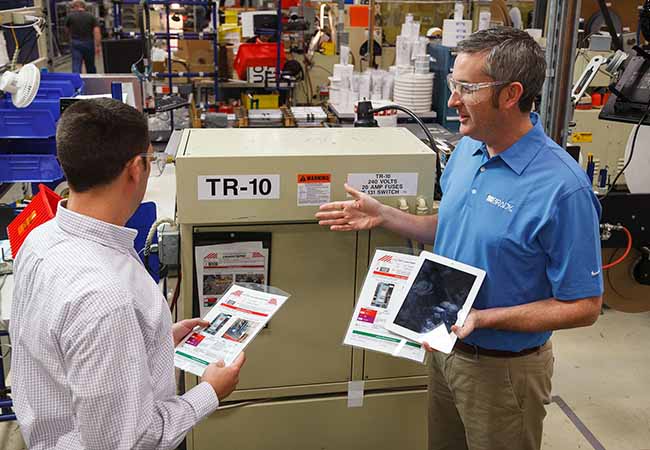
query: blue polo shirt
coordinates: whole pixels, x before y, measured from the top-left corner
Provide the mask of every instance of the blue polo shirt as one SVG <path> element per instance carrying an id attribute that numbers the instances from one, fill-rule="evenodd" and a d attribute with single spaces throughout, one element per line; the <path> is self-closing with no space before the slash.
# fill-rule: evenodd
<path id="1" fill-rule="evenodd" d="M 585 173 L 567 152 L 545 135 L 538 115 L 533 113 L 531 117 L 533 128 L 510 148 L 490 159 L 485 143 L 466 137 L 459 142 L 441 177 L 442 196 L 434 253 L 486 270 L 486 277 L 474 304 L 477 309 L 515 306 L 553 297 L 559 300 L 573 300 L 602 295 L 603 289 L 599 227 L 600 207 Z M 519 351 L 544 344 L 552 333 L 526 333 L 477 328 L 464 342 L 489 349 Z"/>

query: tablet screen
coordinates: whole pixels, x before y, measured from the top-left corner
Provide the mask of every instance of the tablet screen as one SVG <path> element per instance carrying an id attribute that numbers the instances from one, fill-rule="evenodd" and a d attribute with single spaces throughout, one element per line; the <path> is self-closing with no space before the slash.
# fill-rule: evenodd
<path id="1" fill-rule="evenodd" d="M 457 314 L 462 308 L 476 279 L 475 275 L 429 260 L 425 260 L 420 269 L 393 323 L 419 334 L 427 333 L 444 324 L 449 332 L 457 320 Z"/>

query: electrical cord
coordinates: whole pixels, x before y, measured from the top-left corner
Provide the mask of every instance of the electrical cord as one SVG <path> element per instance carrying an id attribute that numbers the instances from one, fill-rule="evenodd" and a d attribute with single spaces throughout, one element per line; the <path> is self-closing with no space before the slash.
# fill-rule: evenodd
<path id="1" fill-rule="evenodd" d="M 15 30 L 18 29 L 26 29 L 33 28 L 34 30 L 35 41 L 38 41 L 38 37 L 42 34 L 41 27 L 45 24 L 45 20 L 41 18 L 35 18 L 36 20 L 27 24 L 18 25 L 0 24 L 0 29 L 8 29 L 11 31 L 15 46 L 14 53 L 11 61 L 10 70 L 15 70 L 15 68 L 18 63 L 19 55 L 22 49 L 29 39 L 26 37 L 22 46 L 18 39 Z M 32 47 L 27 55 L 31 54 L 33 50 L 33 45 Z"/>
<path id="2" fill-rule="evenodd" d="M 144 264 L 147 271 L 151 274 L 151 268 L 149 265 L 149 257 L 151 253 L 151 248 L 153 243 L 153 239 L 157 231 L 159 226 L 165 223 L 175 225 L 175 221 L 169 218 L 162 218 L 154 222 L 150 228 L 146 238 L 145 243 L 142 250 L 144 258 Z"/>
<path id="3" fill-rule="evenodd" d="M 636 144 L 637 137 L 641 126 L 648 116 L 650 112 L 650 101 L 649 101 L 645 111 L 641 118 L 637 124 L 632 141 L 630 150 L 630 154 L 626 162 L 623 167 L 618 173 L 614 179 L 606 193 L 598 199 L 602 203 L 604 199 L 608 197 L 611 192 L 614 188 L 618 180 L 630 164 L 633 157 Z"/>
<path id="4" fill-rule="evenodd" d="M 151 254 L 151 248 L 155 234 L 159 226 L 166 223 L 172 225 L 176 224 L 174 220 L 169 218 L 161 218 L 152 224 L 146 238 L 144 247 L 143 248 L 145 258 Z"/>
<path id="5" fill-rule="evenodd" d="M 39 27 L 45 24 L 45 20 L 41 18 L 36 18 L 38 19 L 33 22 L 31 22 L 26 24 L 16 25 L 4 24 L 0 24 L 0 28 L 10 29 L 10 30 L 31 28 L 38 27 Z"/>
<path id="6" fill-rule="evenodd" d="M 10 65 L 10 70 L 15 70 L 18 60 L 20 52 L 20 45 L 18 40 L 14 29 L 12 27 L 11 31 L 15 44 L 14 52 L 12 56 L 12 59 Z"/>
<path id="7" fill-rule="evenodd" d="M 618 291 L 614 285 L 611 280 L 611 271 L 607 271 L 606 276 L 608 283 L 610 287 L 619 297 L 624 298 L 624 296 L 619 292 Z M 620 249 L 616 248 L 611 254 L 609 259 L 608 260 L 608 264 L 611 264 L 614 259 L 618 253 Z"/>
<path id="8" fill-rule="evenodd" d="M 430 131 L 417 115 L 409 109 L 399 105 L 392 104 L 385 106 L 371 109 L 370 114 L 373 114 L 379 112 L 391 110 L 396 110 L 404 112 L 413 118 L 423 130 L 429 142 L 429 146 L 436 154 L 436 180 L 434 188 L 434 199 L 440 199 L 441 195 L 440 180 L 442 172 L 440 161 L 443 154 L 443 152 L 436 146 L 435 141 Z M 436 195 L 440 193 L 440 197 Z"/>
<path id="9" fill-rule="evenodd" d="M 173 294 L 171 303 L 170 304 L 170 311 L 175 313 L 177 304 L 180 294 L 180 287 L 182 279 L 181 271 L 179 269 L 178 273 L 178 277 L 175 289 Z"/>
<path id="10" fill-rule="evenodd" d="M 626 248 L 622 256 L 615 261 L 612 262 L 611 260 L 606 264 L 602 266 L 602 269 L 605 270 L 609 269 L 621 263 L 629 254 L 631 250 L 632 246 L 632 236 L 629 230 L 625 226 L 621 226 L 620 230 L 624 231 L 627 237 L 627 243 Z"/>

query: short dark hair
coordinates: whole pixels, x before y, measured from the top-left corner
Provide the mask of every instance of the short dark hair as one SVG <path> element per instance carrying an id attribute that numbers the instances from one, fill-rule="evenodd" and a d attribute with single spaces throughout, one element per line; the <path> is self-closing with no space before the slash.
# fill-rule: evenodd
<path id="1" fill-rule="evenodd" d="M 90 100 L 81 100 L 68 107 L 61 116 L 57 125 L 56 140 L 58 158 L 71 189 L 77 192 L 85 192 L 92 188 L 109 184 L 118 177 L 128 161 L 140 153 L 147 152 L 150 142 L 147 121 L 143 114 L 134 108 L 114 99 L 102 98 Z"/>
<path id="2" fill-rule="evenodd" d="M 483 71 L 496 81 L 519 82 L 523 85 L 523 92 L 518 104 L 519 108 L 522 112 L 530 112 L 535 98 L 541 91 L 546 76 L 546 64 L 544 52 L 534 39 L 526 32 L 508 27 L 499 27 L 475 32 L 458 44 L 457 49 L 459 53 L 487 53 L 486 63 Z M 496 90 L 493 99 L 496 107 L 499 92 L 503 87 Z"/>

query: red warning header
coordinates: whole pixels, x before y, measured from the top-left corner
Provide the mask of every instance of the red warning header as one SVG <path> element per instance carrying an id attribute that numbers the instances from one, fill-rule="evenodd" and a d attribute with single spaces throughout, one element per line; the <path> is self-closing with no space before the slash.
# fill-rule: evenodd
<path id="1" fill-rule="evenodd" d="M 297 174 L 297 184 L 316 183 L 331 183 L 331 174 Z"/>

